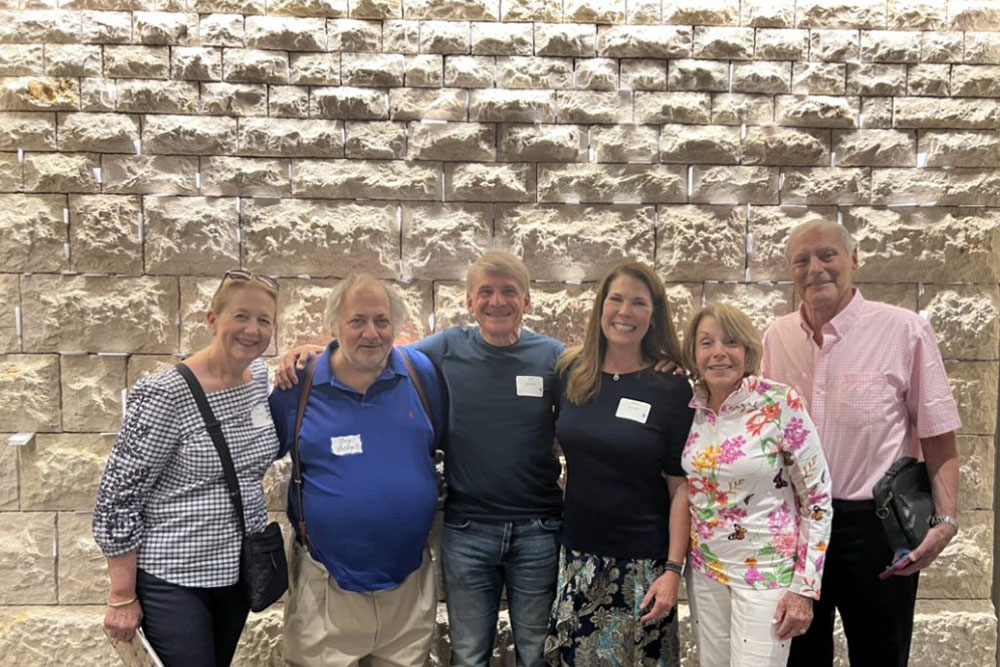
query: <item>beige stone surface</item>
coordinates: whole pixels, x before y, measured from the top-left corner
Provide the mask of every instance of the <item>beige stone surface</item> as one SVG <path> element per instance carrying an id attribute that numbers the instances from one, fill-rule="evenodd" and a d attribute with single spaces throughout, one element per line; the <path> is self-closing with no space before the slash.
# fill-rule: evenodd
<path id="1" fill-rule="evenodd" d="M 444 58 L 444 84 L 449 87 L 472 88 L 493 88 L 496 82 L 497 66 L 497 57 L 476 55 L 451 55 Z"/>
<path id="2" fill-rule="evenodd" d="M 942 63 L 951 62 L 962 62 L 964 55 L 965 32 L 957 31 L 948 32 L 925 32 L 921 34 L 921 61 Z"/>
<path id="3" fill-rule="evenodd" d="M 619 60 L 620 82 L 620 88 L 624 90 L 630 89 L 635 90 L 666 90 L 666 60 L 654 59 L 636 59 Z"/>
<path id="4" fill-rule="evenodd" d="M 921 573 L 918 597 L 937 599 L 989 599 L 992 576 L 993 550 L 993 511 L 968 511 L 959 512 L 961 530 L 930 567 Z"/>
<path id="5" fill-rule="evenodd" d="M 127 43 L 131 37 L 131 13 L 124 11 L 83 11 L 81 15 L 82 29 L 82 41 L 104 44 Z"/>
<path id="6" fill-rule="evenodd" d="M 58 192 L 89 193 L 98 192 L 101 188 L 98 173 L 101 162 L 100 156 L 93 153 L 37 153 L 24 156 L 24 190 L 31 192 Z"/>
<path id="7" fill-rule="evenodd" d="M 483 117 L 471 114 L 468 108 L 478 91 L 468 94 L 462 89 L 436 89 L 432 90 L 412 89 L 393 89 L 390 93 L 390 115 L 393 120 L 418 120 L 427 119 L 457 121 L 468 120 L 488 121 L 501 119 Z M 485 101 L 482 108 L 486 116 L 492 116 L 491 110 L 497 108 L 493 102 Z M 527 114 L 529 122 L 535 122 L 534 114 Z"/>
<path id="8" fill-rule="evenodd" d="M 18 457 L 17 448 L 8 446 L 0 450 L 0 510 L 7 512 L 14 512 L 19 510 L 19 493 L 17 461 Z M 11 434 L 0 433 L 0 440 L 5 442 Z"/>
<path id="9" fill-rule="evenodd" d="M 558 0 L 509 0 L 501 3 L 501 20 L 505 21 L 560 21 L 562 17 L 562 2 Z"/>
<path id="10" fill-rule="evenodd" d="M 59 148 L 63 151 L 87 151 L 117 153 L 127 153 L 136 151 L 136 143 L 139 139 L 139 123 L 137 117 L 123 114 L 68 113 L 58 115 Z"/>
<path id="11" fill-rule="evenodd" d="M 679 206 L 659 207 L 656 231 L 656 269 L 663 279 L 668 281 L 733 280 L 742 280 L 745 272 L 746 256 L 746 232 L 745 206 L 692 206 Z"/>
<path id="12" fill-rule="evenodd" d="M 248 118 L 239 123 L 238 140 L 238 152 L 244 155 L 294 157 L 344 157 L 343 122 L 339 121 L 262 118 Z"/>
<path id="13" fill-rule="evenodd" d="M 656 126 L 638 125 L 609 125 L 607 126 L 595 126 L 590 129 L 590 145 L 596 162 L 601 163 L 615 162 L 636 163 L 657 163 L 659 133 Z"/>
<path id="14" fill-rule="evenodd" d="M 1000 97 L 1000 87 L 997 83 L 996 78 L 1000 70 L 997 66 L 979 65 L 954 65 L 952 69 L 951 94 L 957 97 Z"/>
<path id="15" fill-rule="evenodd" d="M 962 435 L 957 438 L 960 469 L 959 506 L 963 511 L 974 510 L 990 510 L 992 506 L 993 490 L 995 475 L 995 449 L 993 436 L 978 436 Z"/>
<path id="16" fill-rule="evenodd" d="M 434 54 L 405 55 L 404 68 L 404 81 L 406 86 L 413 87 L 439 87 L 444 83 L 443 75 L 444 63 L 443 56 Z"/>
<path id="17" fill-rule="evenodd" d="M 444 168 L 445 178 L 445 199 L 451 201 L 478 201 L 523 202 L 536 201 L 536 174 L 535 165 L 528 163 L 447 163 Z M 436 197 L 423 197 L 427 199 L 436 199 Z"/>
<path id="18" fill-rule="evenodd" d="M 967 32 L 964 57 L 964 62 L 976 64 L 993 64 L 1000 63 L 1000 32 Z"/>
<path id="19" fill-rule="evenodd" d="M 119 79 L 116 84 L 117 108 L 121 112 L 162 113 L 193 114 L 198 112 L 199 88 L 197 83 L 185 81 L 167 81 L 148 79 Z"/>
<path id="20" fill-rule="evenodd" d="M 581 123 L 626 123 L 632 121 L 632 102 L 631 95 L 626 91 L 560 91 L 556 92 L 557 118 L 558 122 Z"/>
<path id="21" fill-rule="evenodd" d="M 216 277 L 190 277 L 182 276 L 179 281 L 180 299 L 180 354 L 191 354 L 211 343 L 212 337 L 207 325 L 205 317 L 212 298 L 221 281 Z M 281 286 L 285 290 L 284 280 Z"/>
<path id="22" fill-rule="evenodd" d="M 25 349 L 32 351 L 70 351 L 172 353 L 177 347 L 177 279 L 145 277 L 59 276 L 36 274 L 22 278 L 22 301 Z"/>
<path id="23" fill-rule="evenodd" d="M 827 206 L 752 206 L 748 222 L 748 229 L 752 237 L 751 248 L 748 254 L 748 265 L 750 272 L 750 279 L 754 281 L 785 281 L 790 280 L 789 266 L 784 254 L 789 232 L 797 225 L 818 220 L 837 222 L 837 212 L 835 207 Z"/>
<path id="24" fill-rule="evenodd" d="M 967 434 L 992 434 L 996 432 L 997 420 L 996 412 L 993 408 L 997 399 L 997 366 L 996 362 L 972 361 L 957 361 L 945 360 L 945 367 L 949 381 L 962 421 L 962 426 L 958 433 Z"/>
<path id="25" fill-rule="evenodd" d="M 791 92 L 791 81 L 792 63 L 779 61 L 758 61 L 752 62 L 738 62 L 733 64 L 733 70 L 732 91 L 740 93 L 786 93 Z"/>
<path id="26" fill-rule="evenodd" d="M 248 16 L 245 20 L 246 45 L 251 48 L 296 51 L 324 51 L 326 47 L 326 24 L 323 18 L 307 18 Z"/>
<path id="27" fill-rule="evenodd" d="M 822 129 L 817 130 L 776 127 L 748 127 L 743 142 L 743 164 L 752 165 L 788 165 L 811 166 L 829 165 L 830 161 L 830 131 Z"/>
<path id="28" fill-rule="evenodd" d="M 718 25 L 736 25 L 739 21 L 739 6 L 735 0 L 664 0 L 662 10 L 663 23 L 677 24 Z"/>
<path id="29" fill-rule="evenodd" d="M 907 30 L 903 31 L 883 30 L 861 30 L 861 57 L 863 61 L 895 63 L 915 63 L 920 60 L 921 36 L 919 32 Z"/>
<path id="30" fill-rule="evenodd" d="M 693 166 L 691 176 L 691 195 L 689 199 L 692 203 L 721 204 L 726 203 L 747 203 L 757 205 L 778 204 L 779 175 L 777 168 L 767 167 L 735 166 Z"/>
<path id="31" fill-rule="evenodd" d="M 144 201 L 145 219 L 145 268 L 148 273 L 159 275 L 222 274 L 228 269 L 239 264 L 238 228 L 239 216 L 236 199 L 230 198 L 180 197 L 146 197 Z"/>
<path id="32" fill-rule="evenodd" d="M 432 20 L 420 22 L 420 53 L 463 54 L 470 52 L 470 27 L 468 21 L 453 21 Z"/>
<path id="33" fill-rule="evenodd" d="M 142 247 L 140 237 L 141 203 L 139 197 L 112 195 L 71 195 L 69 199 L 70 225 L 71 265 L 74 270 L 83 272 L 140 273 L 142 269 Z"/>
<path id="34" fill-rule="evenodd" d="M 20 111 L 71 110 L 80 108 L 80 85 L 77 80 L 69 78 L 61 78 L 29 76 L 4 78 L 0 83 L 0 108 L 6 111 Z"/>
<path id="35" fill-rule="evenodd" d="M 201 103 L 200 112 L 211 115 L 260 116 L 267 115 L 267 89 L 265 85 L 243 84 L 234 84 L 221 82 L 201 83 Z M 321 89 L 316 89 L 319 96 Z"/>
<path id="36" fill-rule="evenodd" d="M 45 72 L 50 76 L 81 76 L 100 76 L 102 67 L 101 49 L 100 45 L 58 44 L 48 44 L 45 48 Z"/>
<path id="37" fill-rule="evenodd" d="M 866 299 L 887 303 L 917 313 L 917 296 L 920 286 L 911 284 L 864 283 L 860 288 Z M 796 306 L 801 305 L 801 300 L 796 293 L 795 302 Z"/>
<path id="38" fill-rule="evenodd" d="M 894 127 L 901 128 L 983 129 L 1000 129 L 1000 101 L 989 99 L 981 99 L 972 104 L 966 99 L 946 99 L 931 97 L 902 97 L 895 100 L 894 119 Z"/>
<path id="39" fill-rule="evenodd" d="M 26 44 L 1 44 L 0 49 L 0 75 L 5 76 L 41 75 L 45 73 L 43 44 L 32 45 Z"/>
<path id="40" fill-rule="evenodd" d="M 918 132 L 919 152 L 925 154 L 926 166 L 933 167 L 993 167 L 1000 166 L 1000 134 L 994 131 L 944 131 L 929 130 Z"/>
<path id="41" fill-rule="evenodd" d="M 905 205 L 937 203 L 943 205 L 996 205 L 1000 200 L 1000 181 L 996 172 L 988 169 L 966 169 L 958 170 L 936 169 L 923 169 L 918 171 L 894 169 L 873 169 L 872 174 L 872 203 Z"/>
<path id="42" fill-rule="evenodd" d="M 126 368 L 128 386 L 129 392 L 133 388 L 136 382 L 140 379 L 150 374 L 164 370 L 174 365 L 180 360 L 180 356 L 133 354 L 128 356 L 127 369 Z"/>
<path id="43" fill-rule="evenodd" d="M 371 89 L 347 87 L 339 88 L 324 88 L 312 88 L 311 111 L 312 116 L 323 118 L 380 119 L 388 118 L 388 103 L 384 91 Z"/>
<path id="44" fill-rule="evenodd" d="M 21 448 L 19 460 L 21 509 L 26 511 L 55 510 L 91 510 L 97 495 L 98 484 L 114 440 L 115 435 L 83 434 L 64 434 L 40 434 L 35 437 L 34 444 Z M 121 376 L 124 382 L 124 365 Z"/>
<path id="45" fill-rule="evenodd" d="M 495 66 L 497 86 L 501 88 L 514 89 L 567 89 L 573 87 L 573 60 L 566 58 L 515 56 L 503 56 L 496 58 Z"/>
<path id="46" fill-rule="evenodd" d="M 419 279 L 464 279 L 468 266 L 490 247 L 493 223 L 492 205 L 486 204 L 472 204 L 434 203 L 420 204 L 408 203 L 402 206 L 402 265 L 401 272 L 404 276 Z"/>
<path id="47" fill-rule="evenodd" d="M 108 432 L 117 431 L 122 419 L 122 393 L 126 385 L 126 361 L 124 356 L 86 354 L 82 355 L 63 355 L 60 360 L 62 402 L 63 406 L 62 425 L 64 432 Z"/>
<path id="48" fill-rule="evenodd" d="M 706 283 L 704 290 L 705 302 L 721 301 L 732 304 L 748 315 L 759 333 L 763 333 L 768 325 L 777 318 L 792 311 L 792 299 L 793 289 L 791 285 L 763 283 Z"/>
<path id="49" fill-rule="evenodd" d="M 814 127 L 852 128 L 857 126 L 859 107 L 858 98 L 824 96 L 815 95 L 807 97 L 787 96 L 777 96 L 775 104 L 775 120 L 780 125 Z"/>
<path id="50" fill-rule="evenodd" d="M 293 162 L 291 171 L 292 191 L 296 197 L 318 197 L 344 199 L 365 198 L 378 199 L 440 200 L 442 189 L 442 175 L 440 163 L 432 162 L 318 160 L 298 160 Z"/>
<path id="51" fill-rule="evenodd" d="M 564 202 L 568 200 L 580 202 L 627 203 L 660 203 L 683 202 L 686 198 L 686 171 L 683 166 L 663 165 L 621 165 L 577 163 L 569 164 L 543 164 L 538 165 L 538 202 Z"/>
<path id="52" fill-rule="evenodd" d="M 659 139 L 660 162 L 691 164 L 700 163 L 739 164 L 741 155 L 740 129 L 735 127 L 715 126 L 697 126 L 668 124 L 662 126 Z"/>
<path id="53" fill-rule="evenodd" d="M 0 397 L 6 408 L 0 415 L 0 431 L 8 432 L 27 431 L 50 432 L 59 430 L 60 424 L 59 367 L 59 357 L 55 355 L 27 354 L 0 355 Z M 25 346 L 26 351 L 34 351 L 31 347 Z"/>
<path id="54" fill-rule="evenodd" d="M 917 143 L 915 134 L 911 132 L 892 130 L 870 129 L 872 130 L 840 131 L 833 131 L 833 152 L 835 156 L 835 164 L 839 166 L 912 166 L 916 164 Z"/>
<path id="55" fill-rule="evenodd" d="M 496 89 L 490 90 L 473 90 L 469 94 L 469 119 L 483 122 L 554 122 L 556 108 L 554 91 L 531 90 L 513 91 Z"/>
<path id="56" fill-rule="evenodd" d="M 1000 295 L 996 286 L 948 285 L 927 285 L 919 299 L 919 308 L 935 329 L 942 356 L 950 359 L 975 360 L 995 360 L 998 355 L 998 341 L 1000 337 Z"/>
<path id="57" fill-rule="evenodd" d="M 52 150 L 56 148 L 56 115 L 52 113 L 30 112 L 1 112 L 0 117 L 0 150 Z"/>
<path id="58" fill-rule="evenodd" d="M 587 160 L 588 138 L 588 129 L 583 125 L 553 124 L 498 124 L 498 158 L 502 161 L 558 161 L 575 162 Z"/>
<path id="59" fill-rule="evenodd" d="M 597 26 L 584 24 L 536 23 L 534 29 L 535 54 L 541 56 L 565 56 L 592 57 L 596 54 Z"/>
<path id="60" fill-rule="evenodd" d="M 626 12 L 626 0 L 563 0 L 563 20 L 577 22 L 607 24 L 624 23 Z"/>
<path id="61" fill-rule="evenodd" d="M 946 64 L 927 63 L 918 65 L 912 65 L 908 67 L 907 78 L 907 94 L 915 96 L 948 96 L 950 92 L 950 66 Z"/>
<path id="62" fill-rule="evenodd" d="M 201 192 L 206 195 L 215 196 L 229 196 L 234 195 L 272 197 L 287 195 L 290 191 L 290 179 L 288 161 L 281 159 L 212 156 L 201 159 Z"/>
<path id="63" fill-rule="evenodd" d="M 708 93 L 688 92 L 636 92 L 634 96 L 635 113 L 634 120 L 638 123 L 665 123 L 708 124 L 711 114 L 711 97 Z"/>
<path id="64" fill-rule="evenodd" d="M 227 13 L 211 13 L 200 16 L 199 29 L 200 42 L 204 46 L 243 46 L 245 32 L 244 27 L 244 18 L 241 14 Z"/>
<path id="65" fill-rule="evenodd" d="M 168 78 L 170 67 L 170 47 L 161 46 L 115 45 L 105 47 L 103 53 L 103 67 L 105 76 L 120 78 L 139 78 L 162 79 Z"/>
<path id="66" fill-rule="evenodd" d="M 340 61 L 339 54 L 333 53 L 291 53 L 289 61 L 289 83 L 303 85 L 308 84 L 328 86 L 340 84 Z"/>
<path id="67" fill-rule="evenodd" d="M 670 91 L 701 91 L 716 92 L 729 90 L 730 82 L 730 69 L 729 62 L 720 60 L 678 59 L 669 61 L 667 79 L 667 86 Z"/>
<path id="68" fill-rule="evenodd" d="M 683 58 L 691 56 L 692 42 L 692 34 L 689 27 L 680 26 L 613 25 L 598 27 L 597 54 L 604 57 Z"/>
<path id="69" fill-rule="evenodd" d="M 408 158 L 414 160 L 446 160 L 493 161 L 496 157 L 496 126 L 477 123 L 459 123 L 431 124 L 416 122 L 410 122 L 408 130 Z"/>
<path id="70" fill-rule="evenodd" d="M 800 0 L 796 6 L 796 26 L 802 28 L 871 28 L 883 26 L 886 20 L 884 5 L 869 2 L 865 0 Z"/>
<path id="71" fill-rule="evenodd" d="M 618 77 L 619 61 L 608 58 L 576 59 L 574 71 L 574 87 L 583 89 L 602 90 L 614 90 L 618 88 Z"/>
<path id="72" fill-rule="evenodd" d="M 763 59 L 788 60 L 793 61 L 802 59 L 808 54 L 809 46 L 809 30 L 770 29 L 763 28 L 755 31 L 755 57 Z M 771 0 L 751 0 L 763 8 L 776 4 Z M 790 6 L 787 6 L 788 10 L 794 9 Z M 791 11 L 787 11 L 790 19 Z M 742 6 L 747 7 L 747 1 Z"/>
<path id="73" fill-rule="evenodd" d="M 844 29 L 813 29 L 809 31 L 810 44 L 809 51 L 809 60 L 844 62 L 857 61 L 860 54 L 859 31 Z"/>
<path id="74" fill-rule="evenodd" d="M 9 272 L 34 271 L 58 271 L 67 267 L 64 245 L 68 239 L 64 221 L 65 195 L 42 195 L 0 194 L 0 271 Z"/>
<path id="75" fill-rule="evenodd" d="M 341 18 L 334 18 L 327 21 L 327 30 L 328 50 L 333 51 L 364 52 L 377 52 L 381 50 L 383 43 L 381 25 L 378 21 Z M 387 32 L 393 33 L 392 26 L 400 24 L 405 24 L 413 27 L 415 32 L 419 27 L 419 23 L 396 21 L 387 25 Z M 416 52 L 416 32 L 414 38 L 413 52 Z M 386 48 L 387 51 L 397 51 L 400 49 Z M 390 41 L 387 36 L 386 43 L 388 48 Z"/>
<path id="76" fill-rule="evenodd" d="M 273 85 L 268 87 L 268 114 L 273 117 L 295 117 L 306 118 L 310 113 L 309 88 L 302 86 L 279 86 Z"/>
<path id="77" fill-rule="evenodd" d="M 328 343 L 332 335 L 328 323 L 325 319 L 325 308 L 331 290 L 337 281 L 313 278 L 309 280 L 293 279 L 283 280 L 279 300 L 278 329 L 276 335 L 278 349 L 283 352 L 296 345 L 309 343 L 324 345 Z M 276 502 L 279 498 L 271 496 L 272 502 Z"/>
<path id="78" fill-rule="evenodd" d="M 0 292 L 4 297 L 0 302 L 0 353 L 16 352 L 20 351 L 20 343 L 17 331 L 16 307 L 19 303 L 19 280 L 17 274 L 0 274 Z M 3 501 L 0 499 L 0 512 L 3 507 Z"/>
<path id="79" fill-rule="evenodd" d="M 170 69 L 172 78 L 188 80 L 220 80 L 222 76 L 222 49 L 209 47 L 173 47 L 171 51 Z"/>
<path id="80" fill-rule="evenodd" d="M 406 142 L 406 127 L 405 123 L 385 122 L 358 122 L 346 121 L 345 126 L 346 139 L 344 152 L 346 157 L 350 158 L 373 159 L 400 159 L 404 157 Z"/>
<path id="81" fill-rule="evenodd" d="M 946 0 L 890 0 L 887 4 L 887 24 L 890 29 L 899 30 L 930 30 L 943 28 L 946 24 Z"/>
<path id="82" fill-rule="evenodd" d="M 695 26 L 694 31 L 693 55 L 698 58 L 714 58 L 738 60 L 747 60 L 753 58 L 754 42 L 754 29 L 747 27 L 731 27 Z"/>
<path id="83" fill-rule="evenodd" d="M 997 23 L 1000 19 L 1000 10 L 993 3 L 980 0 L 951 0 L 948 6 L 948 27 L 953 30 L 966 30 L 971 31 L 995 29 Z"/>
<path id="84" fill-rule="evenodd" d="M 109 155 L 102 158 L 102 186 L 104 192 L 113 193 L 158 194 L 197 194 L 196 177 L 198 170 L 198 158 L 182 156 L 126 155 Z"/>
<path id="85" fill-rule="evenodd" d="M 210 116 L 196 117 L 177 115 L 145 115 L 142 134 L 142 151 L 151 154 L 198 154 L 231 153 L 236 149 L 236 119 Z"/>
<path id="86" fill-rule="evenodd" d="M 905 93 L 907 81 L 907 66 L 891 64 L 857 63 L 850 63 L 847 67 L 847 85 L 846 90 L 848 95 L 880 96 L 901 95 Z"/>
<path id="87" fill-rule="evenodd" d="M 17 154 L 7 154 L 5 155 L 0 155 L 0 192 L 15 192 L 23 189 L 23 170 L 22 166 L 18 160 Z"/>
<path id="88" fill-rule="evenodd" d="M 56 514 L 52 512 L 25 512 L 17 513 L 18 520 L 0 522 L 0 598 L 0 605 L 37 604 L 56 604 L 55 544 Z"/>
<path id="89" fill-rule="evenodd" d="M 223 79 L 230 82 L 269 83 L 285 83 L 288 79 L 288 56 L 286 52 L 255 49 L 227 49 L 223 50 Z"/>
<path id="90" fill-rule="evenodd" d="M 365 87 L 386 87 L 401 86 L 403 82 L 405 59 L 404 55 L 398 54 L 341 53 L 341 75 L 343 85 Z"/>
<path id="91" fill-rule="evenodd" d="M 871 185 L 868 170 L 863 168 L 817 167 L 787 169 L 783 171 L 784 180 L 781 186 L 781 203 L 786 204 L 865 204 L 869 202 Z"/>
<path id="92" fill-rule="evenodd" d="M 485 21 L 471 23 L 471 50 L 473 54 L 508 55 L 532 55 L 534 46 L 533 41 L 533 25 L 529 23 L 496 23 Z"/>
<path id="93" fill-rule="evenodd" d="M 60 512 L 57 518 L 59 553 L 57 572 L 60 604 L 101 604 L 106 600 L 108 585 L 106 560 L 92 537 L 92 514 L 88 512 Z"/>
<path id="94" fill-rule="evenodd" d="M 727 94 L 712 95 L 711 102 L 711 122 L 715 124 L 728 125 L 769 125 L 774 123 L 774 97 L 766 95 Z"/>

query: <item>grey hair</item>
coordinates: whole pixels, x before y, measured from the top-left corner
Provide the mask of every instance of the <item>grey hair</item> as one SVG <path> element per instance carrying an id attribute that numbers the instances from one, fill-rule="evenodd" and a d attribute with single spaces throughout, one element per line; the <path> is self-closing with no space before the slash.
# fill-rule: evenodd
<path id="1" fill-rule="evenodd" d="M 324 319 L 331 332 L 335 335 L 337 334 L 337 322 L 343 302 L 347 295 L 355 289 L 370 286 L 384 289 L 390 304 L 390 312 L 393 326 L 397 328 L 401 327 L 405 320 L 408 312 L 405 302 L 395 287 L 379 280 L 370 274 L 362 273 L 355 273 L 340 281 L 333 289 L 329 295 L 325 311 Z"/>
<path id="2" fill-rule="evenodd" d="M 857 245 L 855 239 L 847 228 L 843 225 L 830 220 L 812 220 L 800 224 L 794 227 L 788 235 L 784 253 L 787 261 L 791 262 L 791 250 L 794 242 L 798 235 L 804 232 L 817 227 L 836 230 L 840 236 L 842 244 L 846 251 L 848 256 L 852 256 L 855 253 Z"/>

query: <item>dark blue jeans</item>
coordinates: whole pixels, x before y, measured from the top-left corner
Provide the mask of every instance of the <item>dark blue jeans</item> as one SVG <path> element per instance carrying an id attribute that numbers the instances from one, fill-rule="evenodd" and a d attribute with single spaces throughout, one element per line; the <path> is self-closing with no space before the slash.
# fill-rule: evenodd
<path id="1" fill-rule="evenodd" d="M 451 664 L 461 667 L 488 667 L 495 638 L 502 589 L 506 588 L 518 667 L 536 667 L 543 664 L 542 656 L 551 606 L 554 598 L 558 569 L 559 535 L 562 523 L 560 518 L 539 518 L 518 522 L 493 523 L 467 520 L 456 523 L 445 522 L 442 546 L 443 575 L 447 600 L 452 657 Z"/>
<path id="2" fill-rule="evenodd" d="M 147 573 L 140 569 L 137 573 L 136 590 L 143 612 L 142 628 L 148 640 L 166 667 L 229 667 L 249 611 L 249 605 L 239 584 L 221 588 L 195 588 L 172 584 Z"/>

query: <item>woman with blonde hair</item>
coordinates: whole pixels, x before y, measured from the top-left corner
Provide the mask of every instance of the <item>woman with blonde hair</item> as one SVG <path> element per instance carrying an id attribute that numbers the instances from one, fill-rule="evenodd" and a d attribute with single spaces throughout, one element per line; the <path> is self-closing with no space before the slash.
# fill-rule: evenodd
<path id="1" fill-rule="evenodd" d="M 691 389 L 685 377 L 655 372 L 654 364 L 665 357 L 679 362 L 680 352 L 662 282 L 648 265 L 628 260 L 611 268 L 600 281 L 582 345 L 564 351 L 557 365 L 560 389 L 556 433 L 567 460 L 567 481 L 558 585 L 550 621 L 546 653 L 551 664 L 679 665 L 679 650 L 675 606 L 688 535 L 688 517 L 680 455 L 691 421 Z"/>
<path id="2" fill-rule="evenodd" d="M 824 554 L 831 527 L 831 483 L 815 428 L 800 397 L 792 388 L 758 377 L 762 352 L 761 340 L 750 319 L 735 306 L 714 302 L 692 315 L 684 341 L 685 363 L 693 373 L 695 419 L 681 457 L 688 482 L 691 529 L 688 582 L 693 624 L 702 667 L 784 667 L 793 637 L 805 633 L 812 619 L 812 601 L 819 598 Z"/>

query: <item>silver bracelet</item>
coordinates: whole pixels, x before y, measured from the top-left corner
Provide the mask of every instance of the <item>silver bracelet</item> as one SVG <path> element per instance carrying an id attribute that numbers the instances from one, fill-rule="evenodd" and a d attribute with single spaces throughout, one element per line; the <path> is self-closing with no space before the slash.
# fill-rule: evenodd
<path id="1" fill-rule="evenodd" d="M 956 535 L 959 530 L 959 526 L 956 519 L 947 515 L 932 515 L 929 520 L 929 525 L 932 527 L 939 525 L 946 524 L 951 526 L 955 529 Z"/>

